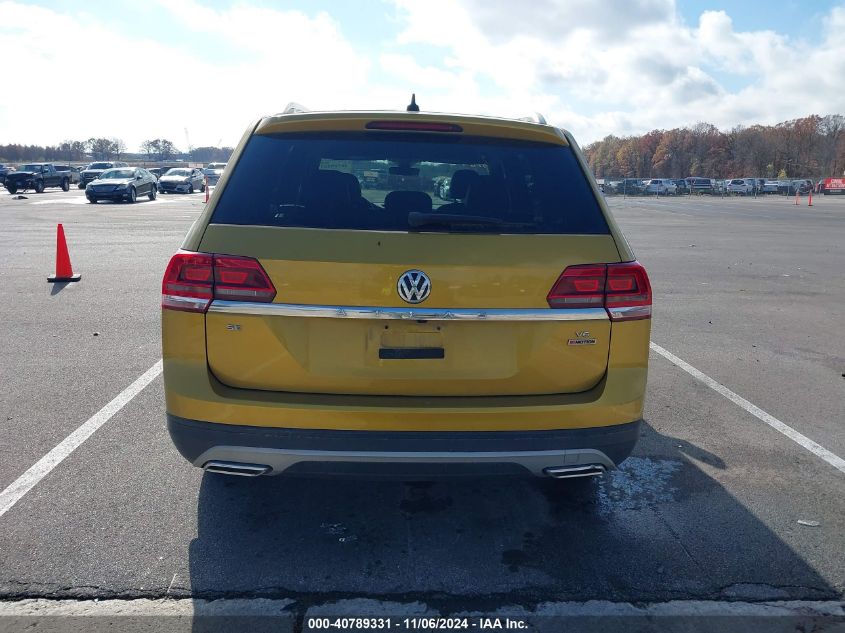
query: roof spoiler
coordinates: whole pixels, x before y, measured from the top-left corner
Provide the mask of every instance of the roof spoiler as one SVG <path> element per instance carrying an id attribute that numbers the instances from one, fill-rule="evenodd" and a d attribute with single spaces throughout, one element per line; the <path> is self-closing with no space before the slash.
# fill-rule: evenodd
<path id="1" fill-rule="evenodd" d="M 535 123 L 543 125 L 547 125 L 547 122 L 544 116 L 540 112 L 536 112 L 530 116 L 522 117 L 515 120 L 532 123 Z"/>
<path id="2" fill-rule="evenodd" d="M 302 105 L 295 102 L 289 102 L 285 107 L 282 113 L 284 115 L 310 112 L 310 110 Z"/>

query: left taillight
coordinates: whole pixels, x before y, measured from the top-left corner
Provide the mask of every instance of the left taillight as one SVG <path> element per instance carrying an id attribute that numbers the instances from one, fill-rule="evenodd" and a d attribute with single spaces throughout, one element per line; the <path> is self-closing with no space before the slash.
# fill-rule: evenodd
<path id="1" fill-rule="evenodd" d="M 277 291 L 258 261 L 252 258 L 244 257 L 180 251 L 171 258 L 165 273 L 162 284 L 162 308 L 174 310 L 205 313 L 214 298 L 229 300 L 237 300 L 259 302 L 271 302 Z"/>
<path id="2" fill-rule="evenodd" d="M 213 298 L 213 256 L 209 254 L 180 251 L 172 257 L 167 267 L 162 284 L 162 308 L 167 309 L 194 312 L 205 312 Z"/>

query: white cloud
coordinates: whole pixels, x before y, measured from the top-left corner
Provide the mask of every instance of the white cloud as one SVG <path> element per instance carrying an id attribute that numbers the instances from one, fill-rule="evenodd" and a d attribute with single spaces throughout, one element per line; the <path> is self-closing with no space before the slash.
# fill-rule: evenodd
<path id="1" fill-rule="evenodd" d="M 182 20 L 184 28 L 199 31 L 228 42 L 242 54 L 243 61 L 231 62 L 209 50 L 193 52 L 177 44 L 165 45 L 143 36 L 126 37 L 92 14 L 65 15 L 45 8 L 12 2 L 0 3 L 0 50 L 14 51 L 13 62 L 27 68 L 12 84 L 6 82 L 0 106 L 0 143 L 52 144 L 66 138 L 122 137 L 133 151 L 145 138 L 166 137 L 185 149 L 185 128 L 193 145 L 236 144 L 247 125 L 261 115 L 280 111 L 290 101 L 312 102 L 323 107 L 341 107 L 367 93 L 370 56 L 354 49 L 344 38 L 339 26 L 325 12 L 311 18 L 300 12 L 259 9 L 243 5 L 221 11 L 205 8 L 195 2 L 163 2 L 161 19 Z"/>
<path id="2" fill-rule="evenodd" d="M 706 120 L 722 127 L 753 123 L 772 123 L 813 113 L 845 112 L 845 92 L 837 84 L 845 74 L 845 8 L 834 9 L 825 21 L 828 28 L 817 43 L 806 43 L 772 31 L 738 31 L 725 11 L 705 11 L 695 26 L 682 22 L 673 0 L 615 0 L 598 5 L 582 0 L 535 0 L 528 11 L 524 5 L 503 0 L 428 1 L 394 0 L 406 25 L 397 38 L 400 43 L 442 47 L 444 61 L 453 71 L 469 73 L 480 83 L 491 80 L 502 94 L 521 96 L 520 103 L 534 102 L 546 104 L 549 121 L 567 126 L 585 143 L 610 134 L 640 133 L 655 128 L 670 128 Z M 491 98 L 484 111 L 499 101 Z"/>
<path id="3" fill-rule="evenodd" d="M 682 21 L 673 0 L 534 0 L 528 5 L 507 0 L 395 0 L 394 34 L 387 46 L 351 41 L 336 18 L 329 14 L 256 7 L 243 0 L 225 9 L 208 8 L 196 0 L 158 1 L 154 10 L 187 36 L 165 43 L 150 36 L 121 33 L 86 8 L 68 14 L 19 2 L 0 2 L 0 49 L 27 69 L 15 82 L 5 81 L 0 104 L 0 143 L 56 143 L 66 138 L 121 136 L 133 150 L 145 138 L 165 136 L 184 148 L 186 127 L 193 145 L 235 144 L 251 119 L 280 110 L 290 100 L 321 109 L 400 109 L 414 90 L 423 109 L 516 116 L 539 110 L 552 122 L 569 127 L 583 144 L 610 133 L 628 134 L 707 121 L 726 128 L 739 123 L 771 123 L 813 113 L 845 112 L 845 36 L 845 7 L 831 10 L 816 41 L 808 42 L 769 30 L 741 30 L 726 11 L 705 11 L 693 25 Z M 85 70 L 85 60 L 103 60 L 103 51 L 118 52 L 106 70 Z M 197 39 L 219 44 L 232 55 L 197 49 Z"/>

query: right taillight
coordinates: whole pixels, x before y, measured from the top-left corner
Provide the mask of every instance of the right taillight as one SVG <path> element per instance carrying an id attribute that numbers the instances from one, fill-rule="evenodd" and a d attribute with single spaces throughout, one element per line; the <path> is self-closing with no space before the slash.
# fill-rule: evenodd
<path id="1" fill-rule="evenodd" d="M 605 306 L 612 321 L 645 319 L 651 317 L 652 294 L 650 283 L 644 267 L 637 261 L 607 265 L 607 274 Z"/>
<path id="2" fill-rule="evenodd" d="M 214 297 L 220 299 L 259 302 L 271 302 L 277 292 L 271 281 L 261 265 L 257 260 L 245 257 L 214 255 Z"/>
<path id="3" fill-rule="evenodd" d="M 597 264 L 570 266 L 565 269 L 547 296 L 547 302 L 551 308 L 587 308 L 604 307 L 612 321 L 634 320 L 650 318 L 651 314 L 652 295 L 648 276 L 642 265 L 635 261 L 615 264 Z"/>
<path id="4" fill-rule="evenodd" d="M 172 257 L 166 270 L 162 284 L 162 308 L 166 309 L 205 313 L 213 299 L 236 300 L 259 302 L 270 302 L 275 296 L 276 290 L 260 263 L 253 258 L 245 257 L 180 251 Z"/>

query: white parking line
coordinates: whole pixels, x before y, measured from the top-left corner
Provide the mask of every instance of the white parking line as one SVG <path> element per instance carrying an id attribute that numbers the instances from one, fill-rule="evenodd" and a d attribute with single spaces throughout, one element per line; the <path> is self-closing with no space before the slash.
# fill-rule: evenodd
<path id="1" fill-rule="evenodd" d="M 95 414 L 69 435 L 4 490 L 0 494 L 0 518 L 48 474 L 157 377 L 162 371 L 162 360 L 160 360 L 149 369 Z"/>
<path id="2" fill-rule="evenodd" d="M 746 411 L 795 442 L 843 473 L 845 473 L 845 460 L 830 451 L 742 397 L 657 344 L 650 342 L 650 348 L 698 380 L 736 404 Z"/>
<path id="3" fill-rule="evenodd" d="M 5 489 L 0 494 L 0 518 L 48 474 L 162 373 L 163 362 L 159 360 L 111 401 L 69 435 Z M 828 463 L 845 474 L 845 460 L 797 431 L 655 343 L 651 342 L 650 348 L 695 378 Z"/>

